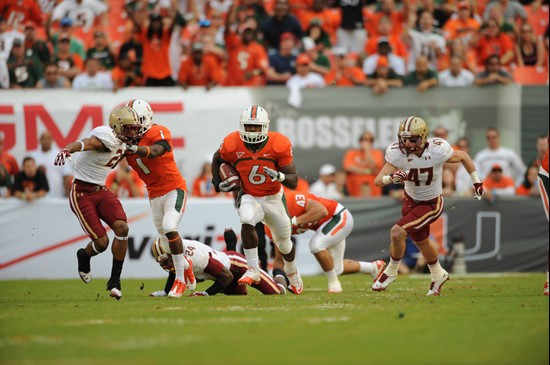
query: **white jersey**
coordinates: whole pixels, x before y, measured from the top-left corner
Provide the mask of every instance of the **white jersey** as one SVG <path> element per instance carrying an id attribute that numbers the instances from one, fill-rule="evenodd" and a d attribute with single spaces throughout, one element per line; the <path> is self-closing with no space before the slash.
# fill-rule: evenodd
<path id="1" fill-rule="evenodd" d="M 220 262 L 223 266 L 229 270 L 231 265 L 229 258 L 225 253 L 212 249 L 211 247 L 198 241 L 184 239 L 183 244 L 185 248 L 185 256 L 190 259 L 191 259 L 193 267 L 193 271 L 196 278 L 200 280 L 213 280 L 214 278 L 204 271 L 208 265 L 210 257 Z"/>
<path id="2" fill-rule="evenodd" d="M 85 182 L 100 185 L 105 185 L 107 176 L 117 164 L 119 160 L 123 158 L 126 147 L 125 143 L 121 142 L 116 136 L 113 130 L 107 126 L 101 126 L 92 130 L 86 137 L 87 138 L 94 136 L 100 140 L 109 151 L 107 152 L 92 150 L 81 152 L 77 152 L 73 155 L 74 163 L 74 178 Z"/>
<path id="3" fill-rule="evenodd" d="M 427 201 L 436 198 L 442 194 L 442 180 L 443 164 L 453 155 L 453 148 L 447 141 L 439 138 L 431 138 L 427 140 L 427 146 L 420 157 L 414 154 L 407 155 L 401 152 L 398 141 L 394 143 L 387 148 L 385 157 L 387 162 L 400 169 L 409 173 L 409 179 L 405 183 L 405 191 L 412 199 L 420 201 Z"/>

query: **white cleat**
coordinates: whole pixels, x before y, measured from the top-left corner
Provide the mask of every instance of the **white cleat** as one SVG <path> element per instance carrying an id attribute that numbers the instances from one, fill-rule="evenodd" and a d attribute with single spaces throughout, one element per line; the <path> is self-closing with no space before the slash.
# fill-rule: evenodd
<path id="1" fill-rule="evenodd" d="M 120 289 L 116 288 L 112 288 L 110 291 L 110 296 L 118 300 L 120 300 L 122 297 L 122 293 Z"/>
<path id="2" fill-rule="evenodd" d="M 449 280 L 449 276 L 448 272 L 444 271 L 444 273 L 440 279 L 431 282 L 430 288 L 427 294 L 427 296 L 439 296 L 441 291 L 442 286 Z"/>
<path id="3" fill-rule="evenodd" d="M 397 275 L 388 276 L 384 271 L 380 276 L 374 283 L 372 286 L 372 290 L 380 292 L 380 291 L 384 291 L 392 282 L 396 280 L 397 276 Z"/>
<path id="4" fill-rule="evenodd" d="M 249 285 L 258 284 L 261 282 L 261 278 L 260 274 L 257 270 L 250 266 L 249 266 L 244 274 L 239 278 L 238 283 L 240 285 Z"/>
<path id="5" fill-rule="evenodd" d="M 156 291 L 149 294 L 150 297 L 163 297 L 167 296 L 167 293 L 163 290 L 158 290 L 160 291 Z"/>
<path id="6" fill-rule="evenodd" d="M 91 272 L 86 273 L 84 272 L 78 271 L 79 275 L 82 281 L 87 284 L 88 283 L 90 283 L 92 281 Z"/>
<path id="7" fill-rule="evenodd" d="M 333 294 L 342 293 L 343 291 L 341 284 L 338 280 L 337 281 L 331 282 L 328 283 L 328 293 Z"/>
<path id="8" fill-rule="evenodd" d="M 382 260 L 378 260 L 371 263 L 376 267 L 374 269 L 370 274 L 373 279 L 373 281 L 376 281 L 382 274 L 386 266 L 386 263 Z"/>
<path id="9" fill-rule="evenodd" d="M 303 282 L 301 277 L 298 271 L 295 272 L 290 274 L 286 273 L 290 283 L 290 289 L 294 294 L 299 295 L 302 293 L 303 289 Z"/>

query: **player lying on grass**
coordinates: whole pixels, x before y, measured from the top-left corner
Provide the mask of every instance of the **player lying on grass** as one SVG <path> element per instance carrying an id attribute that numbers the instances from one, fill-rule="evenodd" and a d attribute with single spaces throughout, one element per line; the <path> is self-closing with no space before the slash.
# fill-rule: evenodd
<path id="1" fill-rule="evenodd" d="M 310 250 L 316 258 L 328 279 L 328 293 L 339 293 L 343 291 L 337 276 L 362 272 L 370 274 L 375 280 L 385 267 L 384 261 L 380 260 L 373 262 L 363 262 L 346 259 L 344 257 L 346 243 L 345 239 L 351 233 L 354 223 L 351 213 L 342 205 L 336 201 L 321 198 L 309 193 L 300 193 L 293 191 L 286 191 L 285 196 L 289 214 L 292 218 L 292 234 L 300 234 L 310 230 L 316 232 L 309 243 Z M 277 249 L 274 264 L 274 273 L 282 268 L 282 258 Z M 271 238 L 271 233 L 266 226 L 266 234 Z"/>
<path id="2" fill-rule="evenodd" d="M 215 282 L 204 291 L 192 293 L 190 296 L 211 296 L 221 292 L 227 295 L 247 295 L 247 286 L 239 285 L 238 281 L 245 273 L 247 269 L 247 262 L 245 256 L 235 251 L 220 252 L 200 242 L 191 240 L 184 240 L 185 250 L 185 257 L 192 262 L 192 266 L 195 277 L 197 281 L 211 280 Z M 175 277 L 172 259 L 169 254 L 169 248 L 163 246 L 157 237 L 152 246 L 152 252 L 154 257 L 164 270 L 170 272 L 164 290 L 156 291 L 149 296 L 158 297 L 166 296 L 173 284 Z M 286 294 L 286 278 L 281 275 L 279 275 L 274 279 L 264 271 L 260 269 L 260 282 L 250 285 L 265 295 Z"/>

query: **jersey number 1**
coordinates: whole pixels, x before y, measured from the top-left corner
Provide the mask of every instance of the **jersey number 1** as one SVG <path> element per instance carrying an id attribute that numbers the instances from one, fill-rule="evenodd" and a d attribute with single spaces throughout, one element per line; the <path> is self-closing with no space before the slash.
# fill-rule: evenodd
<path id="1" fill-rule="evenodd" d="M 136 162 L 137 164 L 143 172 L 146 175 L 151 173 L 150 169 L 145 165 L 141 159 L 142 158 L 136 158 Z"/>

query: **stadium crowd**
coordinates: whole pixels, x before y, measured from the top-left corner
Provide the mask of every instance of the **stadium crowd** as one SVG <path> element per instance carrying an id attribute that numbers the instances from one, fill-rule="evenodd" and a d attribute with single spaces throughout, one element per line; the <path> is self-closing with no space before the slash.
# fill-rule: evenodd
<path id="1" fill-rule="evenodd" d="M 452 87 L 494 84 L 548 82 L 548 4 L 542 0 L 400 0 L 216 0 L 42 0 L 0 0 L 0 85 L 4 88 L 73 88 L 79 90 L 111 90 L 131 86 L 239 86 L 287 85 L 291 87 L 358 86 L 371 87 L 375 93 L 384 93 L 391 87 L 414 86 L 421 92 L 434 87 Z"/>

